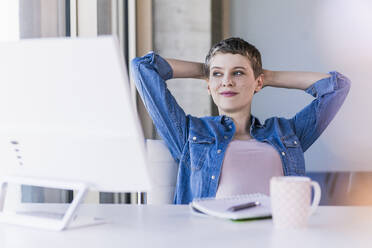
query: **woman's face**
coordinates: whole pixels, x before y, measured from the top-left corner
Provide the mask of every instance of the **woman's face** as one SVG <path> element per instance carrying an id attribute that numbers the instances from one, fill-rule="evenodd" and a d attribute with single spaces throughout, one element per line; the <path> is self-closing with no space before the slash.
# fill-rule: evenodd
<path id="1" fill-rule="evenodd" d="M 217 53 L 210 61 L 210 71 L 208 83 L 208 90 L 218 108 L 220 115 L 225 114 L 229 114 L 238 112 L 247 111 L 250 113 L 251 104 L 254 93 L 259 91 L 262 87 L 263 79 L 263 75 L 258 76 L 256 80 L 251 65 L 251 63 L 248 58 L 239 54 L 221 53 Z"/>

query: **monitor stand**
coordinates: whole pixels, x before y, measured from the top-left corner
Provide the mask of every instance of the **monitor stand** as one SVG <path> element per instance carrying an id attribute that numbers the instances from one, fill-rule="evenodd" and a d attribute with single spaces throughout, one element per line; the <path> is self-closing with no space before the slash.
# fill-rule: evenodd
<path id="1" fill-rule="evenodd" d="M 84 200 L 89 188 L 87 184 L 82 183 L 58 181 L 25 177 L 20 177 L 8 176 L 0 179 L 0 223 L 6 223 L 32 227 L 58 231 L 62 231 L 68 228 L 80 227 L 105 223 L 106 222 L 102 219 L 91 217 L 81 217 L 76 215 L 79 207 Z M 19 184 L 52 188 L 75 190 L 77 193 L 72 202 L 70 203 L 66 212 L 61 214 L 37 211 L 32 211 L 12 212 L 4 211 L 4 205 L 7 191 L 7 187 L 9 183 Z"/>

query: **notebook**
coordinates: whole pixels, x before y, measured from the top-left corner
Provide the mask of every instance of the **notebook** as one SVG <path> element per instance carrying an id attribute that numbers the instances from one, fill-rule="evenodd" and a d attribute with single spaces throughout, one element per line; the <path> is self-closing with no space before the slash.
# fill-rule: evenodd
<path id="1" fill-rule="evenodd" d="M 222 218 L 234 220 L 253 219 L 267 218 L 271 217 L 270 197 L 264 194 L 258 193 L 253 193 L 255 194 L 240 195 L 223 198 L 199 198 L 195 199 L 189 204 L 191 208 L 194 212 L 201 213 L 212 216 Z M 258 206 L 248 208 L 236 211 L 228 210 L 232 207 L 250 202 L 259 202 Z"/>

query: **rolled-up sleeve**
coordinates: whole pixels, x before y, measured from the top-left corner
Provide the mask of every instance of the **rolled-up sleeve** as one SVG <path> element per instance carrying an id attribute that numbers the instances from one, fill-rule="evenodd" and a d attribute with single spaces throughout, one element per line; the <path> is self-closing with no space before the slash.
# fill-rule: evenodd
<path id="1" fill-rule="evenodd" d="M 186 116 L 182 108 L 178 104 L 168 89 L 165 81 L 172 78 L 173 71 L 167 61 L 160 56 L 150 51 L 147 55 L 133 59 L 131 63 L 131 72 L 133 80 L 146 108 L 156 127 L 160 135 L 164 140 L 174 158 L 178 163 L 186 140 Z"/>
<path id="2" fill-rule="evenodd" d="M 351 83 L 348 78 L 338 72 L 332 71 L 330 73 L 331 77 L 325 78 L 318 81 L 311 85 L 306 91 L 309 95 L 310 94 L 316 98 L 311 103 L 298 113 L 290 120 L 293 126 L 294 130 L 300 141 L 304 152 L 310 147 L 323 132 L 335 116 L 339 110 L 346 98 L 350 89 Z"/>

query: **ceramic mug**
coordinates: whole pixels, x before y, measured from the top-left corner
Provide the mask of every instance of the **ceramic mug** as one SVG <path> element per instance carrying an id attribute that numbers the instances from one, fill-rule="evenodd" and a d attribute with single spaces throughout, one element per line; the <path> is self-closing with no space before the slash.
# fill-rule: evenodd
<path id="1" fill-rule="evenodd" d="M 301 228 L 306 227 L 310 215 L 314 213 L 319 204 L 321 194 L 321 190 L 319 184 L 307 177 L 289 176 L 282 176 L 280 177 L 273 177 L 270 181 L 270 190 L 271 206 L 274 226 L 277 228 Z M 311 204 L 311 188 L 314 187 L 314 198 Z"/>

